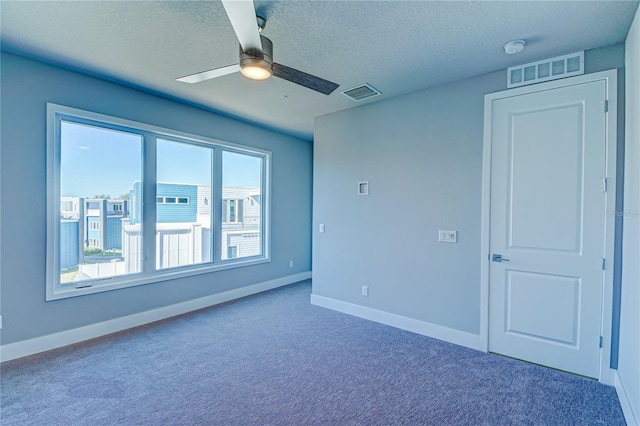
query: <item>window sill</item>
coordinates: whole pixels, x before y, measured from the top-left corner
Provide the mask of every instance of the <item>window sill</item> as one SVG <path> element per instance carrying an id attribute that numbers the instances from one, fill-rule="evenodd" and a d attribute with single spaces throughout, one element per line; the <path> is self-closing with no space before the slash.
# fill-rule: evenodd
<path id="1" fill-rule="evenodd" d="M 239 268 L 261 264 L 270 262 L 270 258 L 261 257 L 255 258 L 242 259 L 234 261 L 226 261 L 222 263 L 213 265 L 200 265 L 176 268 L 163 270 L 148 274 L 141 273 L 89 281 L 79 282 L 80 285 L 85 284 L 88 286 L 78 288 L 70 286 L 60 287 L 56 288 L 52 293 L 48 292 L 46 296 L 46 301 L 51 301 L 97 293 L 150 284 L 171 280 L 206 274 L 226 270 Z"/>

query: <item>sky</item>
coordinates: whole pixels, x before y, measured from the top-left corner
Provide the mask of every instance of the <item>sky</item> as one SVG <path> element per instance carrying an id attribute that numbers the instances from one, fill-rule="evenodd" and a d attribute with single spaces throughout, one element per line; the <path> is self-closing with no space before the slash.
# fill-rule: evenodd
<path id="1" fill-rule="evenodd" d="M 142 166 L 142 137 L 134 134 L 66 122 L 62 122 L 61 135 L 61 196 L 92 197 L 98 195 L 108 195 L 113 199 L 129 192 L 134 182 L 141 181 Z M 211 184 L 212 161 L 210 148 L 158 139 L 157 148 L 157 181 L 192 184 Z M 260 182 L 260 158 L 229 152 L 223 152 L 223 186 L 247 186 L 258 187 Z"/>

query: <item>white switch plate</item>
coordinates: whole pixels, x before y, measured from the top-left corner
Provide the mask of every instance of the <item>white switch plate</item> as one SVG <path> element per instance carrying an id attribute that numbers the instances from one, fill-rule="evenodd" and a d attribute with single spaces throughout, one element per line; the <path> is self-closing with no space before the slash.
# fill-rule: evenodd
<path id="1" fill-rule="evenodd" d="M 293 268 L 294 264 L 293 260 L 290 260 L 289 265 L 290 268 Z"/>
<path id="2" fill-rule="evenodd" d="M 325 231 L 325 225 L 323 224 L 319 224 L 319 231 L 320 233 L 324 233 Z"/>
<path id="3" fill-rule="evenodd" d="M 457 242 L 457 231 L 453 230 L 439 230 L 438 241 L 441 242 L 453 243 Z"/>

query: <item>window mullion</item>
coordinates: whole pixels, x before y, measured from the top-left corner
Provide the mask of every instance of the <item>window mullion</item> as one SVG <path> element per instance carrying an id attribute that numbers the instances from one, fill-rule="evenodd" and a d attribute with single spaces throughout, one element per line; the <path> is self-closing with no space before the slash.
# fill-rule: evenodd
<path id="1" fill-rule="evenodd" d="M 143 159 L 143 202 L 142 209 L 143 219 L 142 234 L 143 266 L 142 271 L 146 274 L 155 272 L 157 263 L 156 254 L 156 188 L 157 164 L 156 160 L 157 156 L 157 136 L 151 133 L 142 134 L 144 138 Z"/>
<path id="2" fill-rule="evenodd" d="M 221 250 L 222 244 L 222 223 L 226 214 L 222 208 L 222 149 L 214 149 L 212 155 L 213 166 L 212 179 L 212 194 L 213 200 L 211 217 L 212 215 L 213 236 L 212 241 L 213 245 L 212 250 L 214 263 L 219 263 L 222 259 L 222 254 Z"/>
<path id="3" fill-rule="evenodd" d="M 270 235 L 269 235 L 271 227 L 270 223 L 271 201 L 271 156 L 264 156 L 261 165 L 261 192 L 262 196 L 261 211 L 262 218 L 260 226 L 261 234 L 262 255 L 270 259 Z"/>

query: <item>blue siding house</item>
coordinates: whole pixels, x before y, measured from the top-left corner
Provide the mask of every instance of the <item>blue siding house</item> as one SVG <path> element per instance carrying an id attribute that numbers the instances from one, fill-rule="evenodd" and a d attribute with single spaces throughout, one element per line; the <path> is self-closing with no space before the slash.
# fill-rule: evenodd
<path id="1" fill-rule="evenodd" d="M 105 250 L 118 249 L 122 249 L 122 217 L 115 217 L 107 216 L 105 220 L 106 225 L 105 234 L 104 232 L 105 240 L 103 246 Z"/>
<path id="2" fill-rule="evenodd" d="M 60 268 L 62 270 L 77 266 L 79 262 L 79 253 L 78 249 L 79 241 L 79 224 L 78 220 L 62 220 L 60 223 L 60 250 L 59 254 Z"/>
<path id="3" fill-rule="evenodd" d="M 156 190 L 156 197 L 157 209 L 156 211 L 157 223 L 191 223 L 197 221 L 198 199 L 198 185 L 165 183 L 157 183 Z M 136 182 L 130 192 L 131 206 L 131 224 L 141 223 L 142 199 L 142 186 L 140 182 Z"/>

